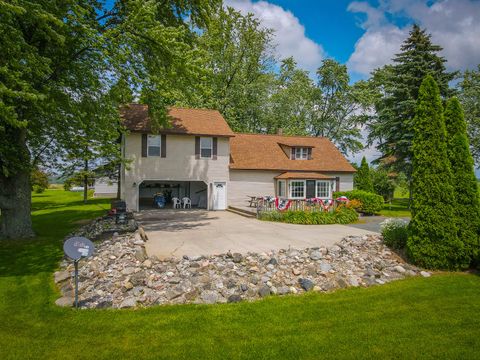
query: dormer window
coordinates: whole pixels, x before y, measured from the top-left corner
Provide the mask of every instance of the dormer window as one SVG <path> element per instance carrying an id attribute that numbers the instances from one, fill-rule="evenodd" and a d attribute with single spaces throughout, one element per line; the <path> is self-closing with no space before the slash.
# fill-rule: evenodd
<path id="1" fill-rule="evenodd" d="M 311 159 L 311 150 L 313 150 L 309 147 L 292 147 L 291 150 L 292 151 L 291 158 L 294 160 L 307 160 Z"/>

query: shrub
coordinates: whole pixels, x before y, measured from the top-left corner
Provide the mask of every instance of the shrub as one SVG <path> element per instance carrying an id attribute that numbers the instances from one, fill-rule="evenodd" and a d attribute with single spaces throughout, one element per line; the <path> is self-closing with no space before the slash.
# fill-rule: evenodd
<path id="1" fill-rule="evenodd" d="M 391 248 L 396 249 L 402 249 L 406 247 L 408 236 L 408 224 L 405 220 L 397 218 L 390 218 L 383 221 L 380 225 L 381 231 L 383 238 L 384 243 Z"/>
<path id="2" fill-rule="evenodd" d="M 38 194 L 43 193 L 45 190 L 45 188 L 39 185 L 33 185 L 32 188 L 33 191 Z"/>
<path id="3" fill-rule="evenodd" d="M 384 202 L 383 197 L 379 195 L 372 193 L 360 190 L 351 190 L 353 191 L 339 192 L 335 192 L 334 195 L 335 198 L 342 196 L 346 196 L 350 200 L 355 200 L 361 203 L 359 207 L 356 210 L 367 215 L 372 215 L 380 212 L 383 206 Z"/>
<path id="4" fill-rule="evenodd" d="M 425 268 L 438 269 L 461 269 L 469 266 L 470 260 L 463 243 L 459 240 L 454 203 L 459 200 L 454 197 L 453 179 L 447 152 L 447 143 L 442 101 L 438 87 L 434 79 L 429 74 L 423 81 L 419 91 L 414 122 L 414 137 L 412 143 L 413 160 L 412 187 L 412 217 L 409 227 L 409 237 L 407 243 L 407 254 L 413 262 Z"/>
<path id="5" fill-rule="evenodd" d="M 360 167 L 358 168 L 357 172 L 354 177 L 354 184 L 356 189 L 365 191 L 369 192 L 373 192 L 374 190 L 370 169 L 365 157 L 363 157 L 361 163 Z"/>
<path id="6" fill-rule="evenodd" d="M 262 212 L 258 215 L 260 220 L 273 221 L 295 224 L 314 225 L 337 224 L 346 224 L 354 222 L 359 219 L 357 212 L 348 206 L 340 205 L 333 211 L 327 212 L 313 211 L 315 212 L 303 211 L 290 211 L 280 212 L 278 211 Z"/>

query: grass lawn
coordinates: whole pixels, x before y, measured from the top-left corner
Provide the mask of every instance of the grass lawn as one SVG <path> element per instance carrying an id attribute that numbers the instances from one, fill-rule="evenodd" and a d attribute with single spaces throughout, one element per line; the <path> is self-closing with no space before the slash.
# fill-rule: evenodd
<path id="1" fill-rule="evenodd" d="M 22 359 L 31 358 L 54 359 L 171 359 L 176 358 L 207 359 L 344 358 L 447 358 L 470 359 L 477 358 L 480 351 L 480 339 L 478 332 L 480 321 L 480 276 L 464 274 L 444 274 L 426 278 L 413 278 L 377 287 L 348 289 L 329 294 L 312 293 L 301 296 L 275 297 L 252 303 L 212 305 L 184 305 L 155 307 L 141 310 L 76 310 L 56 307 L 53 302 L 59 295 L 53 283 L 52 274 L 62 254 L 62 239 L 80 220 L 97 216 L 108 207 L 108 200 L 91 200 L 88 205 L 82 205 L 81 194 L 50 190 L 34 196 L 34 223 L 39 239 L 32 241 L 12 241 L 0 243 L 0 359 Z"/>
<path id="2" fill-rule="evenodd" d="M 394 199 L 389 203 L 385 203 L 382 210 L 379 215 L 390 217 L 410 217 L 411 215 L 410 209 L 408 207 L 409 200 L 408 198 L 409 196 L 408 189 L 403 188 L 401 187 L 397 187 L 394 192 Z"/>

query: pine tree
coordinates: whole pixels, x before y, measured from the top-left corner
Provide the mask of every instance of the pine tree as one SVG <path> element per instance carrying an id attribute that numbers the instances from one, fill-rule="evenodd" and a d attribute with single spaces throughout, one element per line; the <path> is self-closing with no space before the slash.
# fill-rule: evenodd
<path id="1" fill-rule="evenodd" d="M 439 88 L 432 76 L 427 76 L 423 81 L 419 91 L 414 122 L 414 135 L 412 147 L 413 155 L 412 190 L 413 199 L 412 204 L 412 218 L 409 228 L 409 237 L 407 243 L 408 256 L 418 265 L 428 268 L 456 269 L 468 266 L 465 255 L 465 249 L 457 234 L 457 228 L 455 223 L 454 200 L 454 190 L 451 170 L 447 153 L 446 134 L 442 103 Z"/>
<path id="2" fill-rule="evenodd" d="M 411 169 L 412 152 L 411 145 L 414 134 L 413 121 L 415 114 L 415 107 L 420 85 L 424 77 L 429 74 L 434 78 L 440 89 L 440 94 L 443 98 L 451 96 L 452 91 L 449 87 L 449 83 L 457 74 L 446 72 L 445 64 L 446 60 L 437 54 L 443 49 L 439 46 L 431 43 L 431 36 L 417 25 L 413 25 L 408 37 L 401 46 L 401 51 L 393 59 L 394 64 L 386 66 L 373 72 L 371 83 L 378 91 L 378 99 L 375 103 L 376 115 L 370 125 L 369 141 L 378 141 L 377 149 L 382 153 L 382 158 L 387 159 L 392 170 L 405 173 L 409 180 L 411 176 Z"/>
<path id="3" fill-rule="evenodd" d="M 457 98 L 451 98 L 447 103 L 445 113 L 445 119 L 448 143 L 448 156 L 453 176 L 455 214 L 458 230 L 458 236 L 463 243 L 467 251 L 466 255 L 472 260 L 477 258 L 480 248 L 479 238 L 480 220 L 480 208 L 477 182 L 474 171 L 474 162 L 469 147 L 466 125 L 462 108 Z"/>
<path id="4" fill-rule="evenodd" d="M 360 167 L 359 167 L 357 172 L 355 175 L 355 185 L 356 189 L 370 192 L 374 193 L 374 189 L 372 180 L 370 172 L 370 169 L 365 157 L 363 157 L 361 163 Z"/>

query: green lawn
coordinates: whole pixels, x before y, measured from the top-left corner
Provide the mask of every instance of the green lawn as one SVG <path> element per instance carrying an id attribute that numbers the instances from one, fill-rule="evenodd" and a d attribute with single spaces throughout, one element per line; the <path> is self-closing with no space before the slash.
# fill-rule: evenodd
<path id="1" fill-rule="evenodd" d="M 164 306 L 140 310 L 80 310 L 58 308 L 52 303 L 59 296 L 52 280 L 52 274 L 61 255 L 62 237 L 82 219 L 96 217 L 108 207 L 107 200 L 95 200 L 86 205 L 81 204 L 81 194 L 66 193 L 60 190 L 51 190 L 34 197 L 34 226 L 40 237 L 34 241 L 2 242 L 0 246 L 0 359 L 22 359 L 31 358 L 54 359 L 170 359 L 177 358 L 200 359 L 267 359 L 286 358 L 296 359 L 353 358 L 446 358 L 469 359 L 477 358 L 480 351 L 480 339 L 478 332 L 480 321 L 480 277 L 475 275 L 455 274 L 437 275 L 430 278 L 415 278 L 367 289 L 350 289 L 328 294 L 313 293 L 301 296 L 275 297 L 252 303 L 213 305 Z"/>

